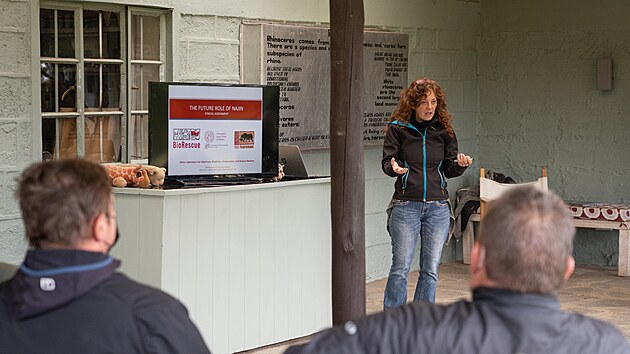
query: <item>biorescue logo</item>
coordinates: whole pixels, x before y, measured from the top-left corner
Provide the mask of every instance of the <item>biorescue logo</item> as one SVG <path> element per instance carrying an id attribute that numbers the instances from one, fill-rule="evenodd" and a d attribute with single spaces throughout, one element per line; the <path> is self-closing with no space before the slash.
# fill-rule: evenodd
<path id="1" fill-rule="evenodd" d="M 173 148 L 196 149 L 201 148 L 201 143 L 199 142 L 201 134 L 201 128 L 177 128 L 173 130 Z"/>

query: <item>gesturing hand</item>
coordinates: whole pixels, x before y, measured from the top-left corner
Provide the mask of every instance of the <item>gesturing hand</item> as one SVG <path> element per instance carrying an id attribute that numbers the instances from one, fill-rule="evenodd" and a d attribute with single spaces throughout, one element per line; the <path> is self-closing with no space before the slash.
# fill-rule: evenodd
<path id="1" fill-rule="evenodd" d="M 466 167 L 472 164 L 473 160 L 472 157 L 469 156 L 462 153 L 458 153 L 457 158 L 456 162 L 457 162 L 459 166 L 464 167 Z"/>
<path id="2" fill-rule="evenodd" d="M 407 172 L 408 170 L 408 168 L 406 168 L 399 166 L 394 157 L 391 160 L 391 165 L 394 172 L 398 174 L 403 174 Z"/>

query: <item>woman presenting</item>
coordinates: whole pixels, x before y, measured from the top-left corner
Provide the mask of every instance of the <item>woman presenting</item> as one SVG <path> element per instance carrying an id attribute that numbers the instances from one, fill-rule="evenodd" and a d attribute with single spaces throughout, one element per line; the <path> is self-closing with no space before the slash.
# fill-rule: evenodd
<path id="1" fill-rule="evenodd" d="M 387 175 L 397 177 L 387 226 L 390 234 L 392 247 L 392 261 L 384 296 L 384 308 L 391 308 L 403 305 L 407 302 L 407 278 L 412 262 L 417 241 L 420 241 L 420 271 L 413 301 L 423 301 L 434 302 L 438 277 L 438 270 L 443 246 L 448 236 L 451 213 L 445 179 L 460 176 L 472 162 L 471 157 L 458 152 L 458 145 L 452 124 L 452 115 L 448 112 L 444 91 L 435 81 L 427 78 L 419 78 L 401 92 L 398 104 L 386 129 L 383 151 L 382 168 Z"/>

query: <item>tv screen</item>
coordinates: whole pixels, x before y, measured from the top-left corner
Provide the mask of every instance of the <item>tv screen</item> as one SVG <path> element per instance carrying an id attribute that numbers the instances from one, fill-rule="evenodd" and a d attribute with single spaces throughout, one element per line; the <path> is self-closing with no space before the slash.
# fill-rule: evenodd
<path id="1" fill-rule="evenodd" d="M 236 179 L 240 177 L 269 178 L 276 176 L 278 172 L 278 144 L 279 90 L 278 86 L 256 85 L 236 85 L 160 82 L 149 82 L 149 149 L 148 154 L 149 164 L 167 168 L 167 179 Z"/>

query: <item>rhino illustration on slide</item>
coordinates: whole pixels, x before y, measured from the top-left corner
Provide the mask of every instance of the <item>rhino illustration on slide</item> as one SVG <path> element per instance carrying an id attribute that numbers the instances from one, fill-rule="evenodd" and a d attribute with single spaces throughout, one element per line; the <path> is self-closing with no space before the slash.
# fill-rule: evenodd
<path id="1" fill-rule="evenodd" d="M 253 142 L 253 139 L 254 137 L 253 133 L 242 133 L 239 138 L 240 142 Z"/>

